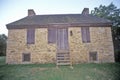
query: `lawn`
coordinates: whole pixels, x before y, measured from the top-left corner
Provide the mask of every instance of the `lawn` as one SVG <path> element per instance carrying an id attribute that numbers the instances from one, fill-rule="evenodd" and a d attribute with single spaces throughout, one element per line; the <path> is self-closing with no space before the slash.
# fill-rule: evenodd
<path id="1" fill-rule="evenodd" d="M 61 66 L 57 68 L 55 64 L 28 64 L 24 65 L 26 64 L 18 65 L 9 65 L 5 64 L 5 57 L 0 57 L 0 80 L 120 80 L 120 64 L 118 63 L 107 63 L 101 64 L 89 63 L 79 64 L 73 65 L 73 69 L 68 66 Z"/>

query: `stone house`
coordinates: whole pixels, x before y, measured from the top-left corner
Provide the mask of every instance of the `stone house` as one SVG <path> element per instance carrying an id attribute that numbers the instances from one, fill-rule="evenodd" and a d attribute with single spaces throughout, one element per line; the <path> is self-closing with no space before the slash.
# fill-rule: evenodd
<path id="1" fill-rule="evenodd" d="M 41 15 L 36 15 L 33 9 L 29 9 L 28 12 L 28 16 L 14 22 L 10 23 L 6 25 L 8 30 L 8 35 L 6 63 L 11 64 L 17 64 L 36 63 L 55 63 L 58 65 L 64 65 L 78 63 L 84 63 L 95 62 L 99 63 L 108 62 L 114 62 L 114 54 L 113 43 L 111 33 L 111 25 L 112 25 L 111 21 L 101 18 L 89 14 L 89 9 L 85 7 L 82 13 L 83 14 L 69 14 Z"/>

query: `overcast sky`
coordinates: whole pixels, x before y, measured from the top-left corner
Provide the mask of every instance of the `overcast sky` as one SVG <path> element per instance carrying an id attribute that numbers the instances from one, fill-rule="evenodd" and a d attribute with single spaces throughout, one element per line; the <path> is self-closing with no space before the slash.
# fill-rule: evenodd
<path id="1" fill-rule="evenodd" d="M 119 9 L 120 7 L 120 0 L 0 0 L 0 34 L 6 34 L 6 35 L 8 34 L 8 30 L 6 28 L 6 24 L 7 24 L 20 19 L 26 16 L 27 16 L 27 10 L 30 9 L 34 9 L 34 10 L 37 15 L 46 14 L 68 14 L 68 13 L 70 14 L 77 13 L 77 14 L 82 12 L 83 8 L 86 7 L 90 9 L 91 10 L 92 10 L 96 7 L 99 7 L 100 4 L 108 6 L 106 5 L 109 5 L 112 1 L 114 5 L 115 4 Z"/>

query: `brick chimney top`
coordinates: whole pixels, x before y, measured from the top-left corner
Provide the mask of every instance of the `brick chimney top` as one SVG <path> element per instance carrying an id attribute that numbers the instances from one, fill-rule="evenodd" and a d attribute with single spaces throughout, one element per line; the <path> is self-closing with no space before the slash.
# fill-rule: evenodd
<path id="1" fill-rule="evenodd" d="M 84 8 L 82 12 L 82 14 L 89 14 L 89 8 Z"/>
<path id="2" fill-rule="evenodd" d="M 28 9 L 28 16 L 32 16 L 36 15 L 33 9 Z"/>

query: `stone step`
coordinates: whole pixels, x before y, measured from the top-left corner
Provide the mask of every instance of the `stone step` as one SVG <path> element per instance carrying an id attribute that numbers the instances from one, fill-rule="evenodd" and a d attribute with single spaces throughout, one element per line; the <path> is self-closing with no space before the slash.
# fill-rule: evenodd
<path id="1" fill-rule="evenodd" d="M 56 61 L 65 61 L 63 62 L 67 61 L 70 61 L 70 59 L 60 59 Z"/>
<path id="2" fill-rule="evenodd" d="M 70 60 L 57 60 L 57 63 L 65 63 L 70 62 Z"/>
<path id="3" fill-rule="evenodd" d="M 70 65 L 70 54 L 68 53 L 57 53 L 57 65 Z"/>
<path id="4" fill-rule="evenodd" d="M 69 52 L 57 52 L 57 54 L 69 54 Z"/>
<path id="5" fill-rule="evenodd" d="M 67 58 L 71 56 L 69 56 L 57 56 L 57 58 Z"/>
<path id="6" fill-rule="evenodd" d="M 70 65 L 70 63 L 57 63 L 57 65 Z"/>
<path id="7" fill-rule="evenodd" d="M 57 60 L 70 60 L 70 57 L 57 57 Z"/>
<path id="8" fill-rule="evenodd" d="M 57 54 L 57 56 L 69 56 L 69 54 Z"/>

